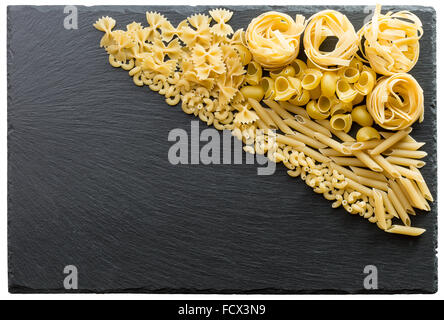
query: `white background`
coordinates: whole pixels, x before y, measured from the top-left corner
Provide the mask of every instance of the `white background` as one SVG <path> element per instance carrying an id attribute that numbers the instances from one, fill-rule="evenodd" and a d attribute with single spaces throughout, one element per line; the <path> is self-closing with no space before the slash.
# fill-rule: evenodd
<path id="1" fill-rule="evenodd" d="M 6 48 L 7 21 L 6 16 L 6 5 L 70 5 L 65 1 L 7 1 L 0 13 L 1 29 L 3 30 L 1 34 L 3 47 L 1 51 L 1 62 L 3 75 L 1 79 L 2 104 L 0 110 L 0 131 L 2 135 L 0 142 L 0 177 L 1 211 L 0 234 L 0 299 L 43 299 L 47 300 L 56 299 L 181 299 L 206 299 L 210 300 L 225 299 L 268 299 L 272 300 L 313 299 L 343 299 L 347 300 L 366 299 L 383 299 L 387 300 L 398 299 L 440 299 L 444 297 L 442 286 L 439 286 L 438 293 L 434 295 L 356 295 L 352 296 L 326 295 L 285 295 L 281 296 L 275 295 L 188 295 L 178 294 L 172 295 L 148 294 L 144 295 L 118 294 L 99 295 L 75 294 L 24 295 L 16 294 L 12 295 L 8 293 L 7 264 L 7 134 L 7 94 L 6 67 L 7 63 Z M 444 18 L 444 1 L 425 1 L 391 0 L 389 1 L 377 1 L 383 5 L 416 5 L 433 6 L 437 12 L 437 45 L 438 109 L 441 108 L 440 103 L 443 99 L 444 89 L 442 79 L 443 71 L 442 62 L 444 57 L 443 53 L 442 22 Z M 267 5 L 303 5 L 308 3 L 297 1 L 277 1 L 245 0 L 241 2 L 237 1 L 209 1 L 195 0 L 178 3 L 172 0 L 162 0 L 162 5 L 215 5 L 219 6 L 228 5 L 256 5 L 260 4 Z M 142 5 L 159 4 L 159 1 L 118 1 L 114 0 L 88 1 L 75 0 L 74 5 Z M 376 5 L 369 1 L 354 0 L 334 2 L 330 0 L 311 0 L 309 5 Z M 438 112 L 438 164 L 442 158 L 442 153 L 444 141 L 442 128 L 444 112 Z M 444 164 L 439 163 L 438 168 L 438 187 L 438 199 L 443 199 L 442 182 Z M 439 259 L 439 280 L 444 278 L 444 262 Z M 444 218 L 438 218 L 440 231 L 444 230 Z M 444 247 L 442 237 L 439 237 L 439 248 Z M 442 205 L 439 205 L 439 214 L 442 214 Z"/>

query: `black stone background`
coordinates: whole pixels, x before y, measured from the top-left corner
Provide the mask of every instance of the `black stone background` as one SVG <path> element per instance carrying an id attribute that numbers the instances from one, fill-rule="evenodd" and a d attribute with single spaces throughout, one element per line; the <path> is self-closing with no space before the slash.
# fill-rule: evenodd
<path id="1" fill-rule="evenodd" d="M 414 225 L 427 228 L 427 232 L 417 239 L 383 233 L 374 225 L 341 209 L 331 209 L 330 202 L 315 193 L 300 180 L 288 177 L 282 164 L 273 176 L 257 176 L 255 165 L 171 165 L 166 157 L 172 142 L 167 141 L 168 132 L 174 128 L 190 129 L 191 116 L 184 114 L 179 106 L 170 108 L 156 92 L 135 86 L 125 70 L 115 69 L 108 64 L 107 53 L 98 45 L 102 34 L 91 26 L 100 16 L 109 15 L 117 20 L 117 29 L 135 20 L 146 25 L 145 10 L 160 11 L 175 24 L 193 13 L 205 13 L 211 7 L 113 7 L 79 7 L 79 30 L 64 30 L 63 25 L 63 6 L 37 7 L 11 5 L 8 9 L 8 209 L 9 286 L 11 292 L 63 292 L 64 266 L 73 264 L 79 269 L 79 292 L 245 293 L 432 293 L 437 291 L 437 261 L 435 256 L 437 241 L 437 207 L 435 202 L 430 213 L 421 213 L 413 219 Z M 422 170 L 435 197 L 437 188 L 436 125 L 435 11 L 430 7 L 383 7 L 383 9 L 411 9 L 424 23 L 420 60 L 412 72 L 425 91 L 425 121 L 414 125 L 413 137 L 426 142 L 427 164 Z M 300 13 L 307 16 L 326 8 L 322 6 L 294 6 L 290 7 L 241 6 L 228 8 L 235 11 L 231 24 L 235 28 L 246 28 L 253 17 L 272 9 L 293 15 Z M 370 264 L 378 266 L 379 290 L 370 292 L 363 289 L 364 267 Z M 368 12 L 363 7 L 332 7 L 345 13 L 358 30 Z"/>

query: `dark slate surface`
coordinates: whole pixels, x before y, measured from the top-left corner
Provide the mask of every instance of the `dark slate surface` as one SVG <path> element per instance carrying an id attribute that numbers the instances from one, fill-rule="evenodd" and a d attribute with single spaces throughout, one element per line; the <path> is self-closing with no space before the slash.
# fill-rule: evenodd
<path id="1" fill-rule="evenodd" d="M 174 24 L 194 13 L 208 11 L 205 7 L 79 7 L 79 30 L 63 29 L 63 7 L 8 7 L 8 208 L 9 284 L 11 292 L 63 292 L 63 270 L 66 265 L 75 265 L 79 271 L 79 291 L 89 292 L 334 293 L 371 293 L 363 289 L 364 267 L 370 264 L 377 266 L 379 271 L 379 293 L 432 293 L 437 291 L 436 238 L 436 201 L 431 212 L 413 217 L 414 225 L 429 229 L 421 238 L 412 238 L 386 234 L 361 218 L 349 215 L 342 209 L 331 209 L 330 204 L 300 181 L 289 178 L 281 165 L 273 176 L 257 176 L 255 165 L 171 165 L 166 158 L 172 143 L 167 141 L 168 132 L 175 127 L 190 130 L 191 117 L 183 113 L 179 107 L 168 107 L 158 94 L 134 85 L 126 72 L 109 66 L 105 52 L 98 44 L 102 34 L 91 27 L 93 22 L 104 14 L 114 17 L 121 28 L 134 20 L 146 24 L 144 11 L 153 9 L 165 14 Z M 435 10 L 424 7 L 397 8 L 413 10 L 425 24 L 420 60 L 412 72 L 425 90 L 425 123 L 415 126 L 413 137 L 426 142 L 427 166 L 422 170 L 435 197 L 437 184 L 436 173 Z M 234 7 L 233 28 L 246 27 L 252 18 L 271 9 L 308 16 L 326 7 Z M 358 29 L 367 13 L 363 7 L 334 7 L 347 15 Z"/>

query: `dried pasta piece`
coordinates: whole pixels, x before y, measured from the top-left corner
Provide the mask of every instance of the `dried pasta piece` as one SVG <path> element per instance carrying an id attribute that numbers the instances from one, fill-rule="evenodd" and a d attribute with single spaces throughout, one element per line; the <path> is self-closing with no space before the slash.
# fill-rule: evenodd
<path id="1" fill-rule="evenodd" d="M 223 9 L 213 9 L 215 10 L 210 10 L 209 13 L 213 19 L 216 23 L 216 24 L 212 26 L 210 30 L 212 34 L 216 35 L 217 36 L 225 36 L 230 35 L 234 32 L 231 26 L 227 24 L 226 24 L 231 18 L 233 14 L 233 12 Z"/>
<path id="2" fill-rule="evenodd" d="M 355 54 L 358 50 L 358 43 L 359 39 L 352 24 L 345 15 L 337 11 L 331 10 L 324 10 L 312 16 L 309 21 L 304 33 L 304 46 L 305 52 L 309 60 L 315 65 L 321 69 L 339 69 L 344 66 L 349 66 Z M 337 37 L 338 41 L 332 52 L 324 52 L 320 50 L 321 45 L 327 38 L 332 36 Z"/>
<path id="3" fill-rule="evenodd" d="M 377 84 L 367 99 L 367 109 L 377 124 L 382 127 L 389 130 L 401 130 L 410 126 L 419 119 L 419 122 L 422 122 L 424 117 L 424 103 L 423 90 L 413 76 L 405 73 L 398 73 L 388 77 L 384 77 L 378 80 Z"/>
<path id="4" fill-rule="evenodd" d="M 134 43 L 131 38 L 128 34 L 121 30 L 117 30 L 110 33 L 113 39 L 113 43 L 106 47 L 107 52 L 121 62 L 125 62 L 133 57 L 129 49 L 133 47 Z"/>
<path id="5" fill-rule="evenodd" d="M 392 225 L 392 227 L 385 230 L 386 232 L 404 235 L 415 236 L 419 236 L 425 232 L 426 230 L 422 228 L 406 226 L 398 225 Z"/>
<path id="6" fill-rule="evenodd" d="M 305 19 L 302 15 L 297 15 L 295 20 L 288 15 L 280 12 L 271 11 L 262 14 L 251 21 L 247 29 L 245 36 L 247 45 L 251 52 L 255 60 L 265 68 L 271 70 L 285 66 L 291 63 L 297 56 L 299 52 L 300 40 L 300 36 L 304 30 L 305 24 Z"/>
<path id="7" fill-rule="evenodd" d="M 108 16 L 100 18 L 93 25 L 97 30 L 105 32 L 105 33 L 100 42 L 100 47 L 106 47 L 112 44 L 113 40 L 113 38 L 111 34 L 112 33 L 112 29 L 115 27 L 116 21 L 112 18 Z"/>
<path id="8" fill-rule="evenodd" d="M 418 17 L 409 11 L 402 11 L 394 13 L 390 12 L 381 15 L 381 5 L 378 4 L 371 20 L 359 30 L 358 35 L 362 41 L 364 38 L 363 45 L 360 40 L 360 49 L 365 62 L 369 62 L 373 70 L 384 75 L 392 75 L 396 73 L 405 73 L 410 71 L 414 66 L 418 60 L 420 48 L 419 41 L 423 33 L 422 24 Z"/>
<path id="9" fill-rule="evenodd" d="M 213 45 L 207 49 L 200 45 L 201 44 L 197 44 L 193 47 L 192 56 L 192 60 L 194 64 L 197 75 L 200 80 L 204 80 L 208 78 L 211 72 L 214 72 L 218 74 L 222 74 L 226 71 L 224 63 L 222 61 L 222 52 L 219 46 Z"/>

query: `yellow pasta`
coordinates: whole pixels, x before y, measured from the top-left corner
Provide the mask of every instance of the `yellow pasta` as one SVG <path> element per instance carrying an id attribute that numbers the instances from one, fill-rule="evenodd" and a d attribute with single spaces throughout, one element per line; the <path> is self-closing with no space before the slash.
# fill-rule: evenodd
<path id="1" fill-rule="evenodd" d="M 345 155 L 351 155 L 351 151 L 343 145 L 335 140 L 321 133 L 317 132 L 315 133 L 314 134 L 314 138 L 318 140 L 322 143 L 334 149 L 339 152 L 341 152 Z"/>
<path id="2" fill-rule="evenodd" d="M 277 129 L 277 125 L 275 124 L 270 116 L 265 109 L 265 108 L 262 107 L 259 102 L 253 99 L 249 98 L 248 101 L 248 102 L 251 106 L 256 112 L 259 117 L 267 126 L 268 127 L 273 129 Z"/>
<path id="3" fill-rule="evenodd" d="M 365 164 L 360 160 L 354 157 L 346 157 L 345 155 L 341 156 L 333 156 L 329 155 L 332 160 L 333 161 L 339 165 L 344 166 L 364 167 L 367 167 L 367 165 Z M 326 149 L 322 149 L 319 151 L 325 155 L 326 155 L 330 154 L 327 152 L 327 154 L 324 154 L 325 150 Z"/>
<path id="4" fill-rule="evenodd" d="M 423 200 L 422 194 L 418 193 L 412 182 L 408 179 L 404 178 L 400 178 L 399 181 L 402 186 L 403 186 L 403 190 L 405 190 L 407 195 L 409 199 L 410 204 L 414 207 L 423 210 L 427 210 L 427 208 L 424 204 L 425 200 Z"/>
<path id="5" fill-rule="evenodd" d="M 377 4 L 375 12 L 371 20 L 359 30 L 358 34 L 360 38 L 364 38 L 363 46 L 360 45 L 361 52 L 366 60 L 376 72 L 385 75 L 389 75 L 408 72 L 413 68 L 417 61 L 419 56 L 419 40 L 423 34 L 422 24 L 418 17 L 409 11 L 403 11 L 395 13 L 389 12 L 385 14 L 381 14 L 381 6 Z"/>
<path id="6" fill-rule="evenodd" d="M 434 201 L 433 197 L 424 179 L 421 180 L 423 181 L 416 181 L 416 183 L 418 186 L 424 198 L 430 201 Z M 413 167 L 410 167 L 411 170 L 417 173 L 422 176 L 420 172 L 417 168 Z"/>
<path id="7" fill-rule="evenodd" d="M 304 46 L 305 52 L 309 60 L 320 68 L 325 69 L 329 67 L 338 68 L 342 66 L 349 66 L 352 59 L 358 48 L 358 37 L 352 25 L 345 15 L 333 10 L 324 10 L 312 16 L 309 21 L 304 33 Z M 339 40 L 332 52 L 324 52 L 320 51 L 320 46 L 328 36 L 336 36 Z"/>
<path id="8" fill-rule="evenodd" d="M 426 164 L 424 163 L 426 162 L 422 161 L 408 158 L 392 156 L 389 156 L 385 159 L 389 162 L 393 164 L 404 166 L 412 166 L 416 168 L 421 168 Z"/>
<path id="9" fill-rule="evenodd" d="M 384 155 L 391 156 L 401 157 L 415 159 L 421 159 L 427 156 L 427 152 L 414 150 L 410 150 L 396 149 L 392 148 L 388 150 L 383 152 Z"/>
<path id="10" fill-rule="evenodd" d="M 346 133 L 350 131 L 352 124 L 352 118 L 351 114 L 337 114 L 332 116 L 330 120 L 330 124 L 332 128 L 339 131 L 343 131 Z"/>
<path id="11" fill-rule="evenodd" d="M 410 228 L 409 214 L 415 215 L 414 207 L 423 210 L 431 210 L 428 200 L 434 200 L 418 168 L 426 164 L 420 159 L 428 154 L 418 150 L 424 145 L 409 136 L 411 130 L 407 124 L 423 118 L 423 101 L 422 90 L 413 78 L 404 74 L 394 74 L 376 81 L 377 73 L 355 56 L 359 45 L 357 36 L 348 19 L 337 11 L 327 10 L 310 17 L 304 38 L 307 63 L 296 58 L 299 50 L 299 39 L 305 27 L 305 18 L 299 15 L 294 19 L 278 12 L 268 12 L 252 20 L 246 32 L 241 29 L 235 31 L 228 23 L 234 13 L 224 9 L 213 9 L 207 14 L 195 14 L 182 21 L 175 27 L 160 13 L 146 12 L 147 28 L 136 22 L 128 24 L 125 30 L 114 30 L 116 20 L 105 16 L 94 23 L 95 28 L 105 33 L 99 43 L 109 54 L 110 65 L 127 70 L 136 86 L 145 86 L 163 95 L 168 106 L 181 103 L 182 110 L 219 130 L 230 130 L 232 135 L 244 143 L 243 150 L 248 153 L 265 155 L 271 161 L 284 164 L 290 177 L 299 177 L 316 192 L 332 202 L 334 208 L 342 206 L 347 212 L 363 217 L 388 232 L 417 235 L 424 231 Z M 320 46 L 329 36 L 336 36 L 339 40 L 332 52 L 321 51 Z M 399 132 L 377 132 L 372 126 L 375 109 L 381 117 L 376 123 L 385 122 L 383 128 Z M 355 138 L 348 134 L 354 121 L 362 126 Z M 400 218 L 407 227 L 392 225 L 392 218 Z M 409 48 L 410 44 L 404 43 L 399 48 Z M 395 37 L 381 31 L 384 37 Z M 262 100 L 269 108 L 261 106 Z M 367 106 L 360 105 L 366 100 Z"/>
<path id="12" fill-rule="evenodd" d="M 384 175 L 384 174 L 372 171 L 365 169 L 360 168 L 350 165 L 351 168 L 353 172 L 354 172 L 359 176 L 384 182 L 385 183 L 387 183 L 387 179 Z"/>
<path id="13" fill-rule="evenodd" d="M 423 121 L 424 113 L 424 102 L 423 91 L 419 84 L 411 75 L 403 73 L 398 73 L 388 77 L 384 77 L 379 80 L 372 92 L 367 99 L 367 109 L 377 124 L 383 128 L 390 130 L 401 130 L 410 126 L 419 119 L 419 123 Z"/>
<path id="14" fill-rule="evenodd" d="M 416 215 L 416 214 L 413 208 L 410 204 L 404 192 L 395 180 L 390 179 L 389 182 L 389 187 L 392 189 L 396 196 L 399 200 L 406 212 L 412 215 Z"/>
<path id="15" fill-rule="evenodd" d="M 384 231 L 391 233 L 399 234 L 404 235 L 415 236 L 419 236 L 425 232 L 426 230 L 422 228 L 413 227 L 407 226 L 396 225 L 392 225 L 392 227 Z"/>
<path id="16" fill-rule="evenodd" d="M 300 40 L 300 36 L 304 30 L 305 24 L 305 18 L 300 15 L 296 15 L 296 21 L 286 14 L 272 11 L 260 15 L 252 20 L 249 25 L 246 32 L 245 37 L 247 45 L 255 60 L 261 64 L 264 68 L 272 70 L 290 64 L 297 56 L 299 52 Z"/>
<path id="17" fill-rule="evenodd" d="M 336 72 L 329 71 L 325 71 L 327 72 L 324 72 L 321 81 L 321 88 L 322 94 L 328 97 L 331 97 L 335 95 L 336 89 L 336 83 L 338 79 Z"/>
<path id="18" fill-rule="evenodd" d="M 397 169 L 389 162 L 388 163 L 387 159 L 380 155 L 375 155 L 377 156 L 371 156 L 372 159 L 382 168 L 386 171 L 391 178 L 399 178 L 402 176 L 401 175 Z"/>
<path id="19" fill-rule="evenodd" d="M 379 224 L 381 225 L 384 230 L 388 229 L 387 228 L 387 225 L 385 217 L 385 209 L 383 201 L 383 199 L 381 191 L 377 190 L 378 189 L 373 188 L 373 197 L 375 201 L 375 215 Z"/>
<path id="20" fill-rule="evenodd" d="M 398 215 L 403 222 L 406 226 L 410 226 L 411 225 L 411 221 L 406 210 L 406 209 L 394 191 L 390 188 L 388 190 L 388 197 L 396 210 Z"/>
<path id="21" fill-rule="evenodd" d="M 409 134 L 412 130 L 411 128 L 407 128 L 407 129 L 402 130 L 389 137 L 389 138 L 382 141 L 381 142 L 378 146 L 373 149 L 369 151 L 370 155 L 376 155 L 381 153 L 388 149 L 396 143 L 402 139 Z"/>
<path id="22" fill-rule="evenodd" d="M 294 119 L 301 124 L 305 126 L 315 132 L 319 132 L 329 137 L 333 136 L 332 135 L 330 131 L 317 123 L 311 120 L 307 117 L 305 117 L 299 114 L 298 114 L 294 116 Z"/>

